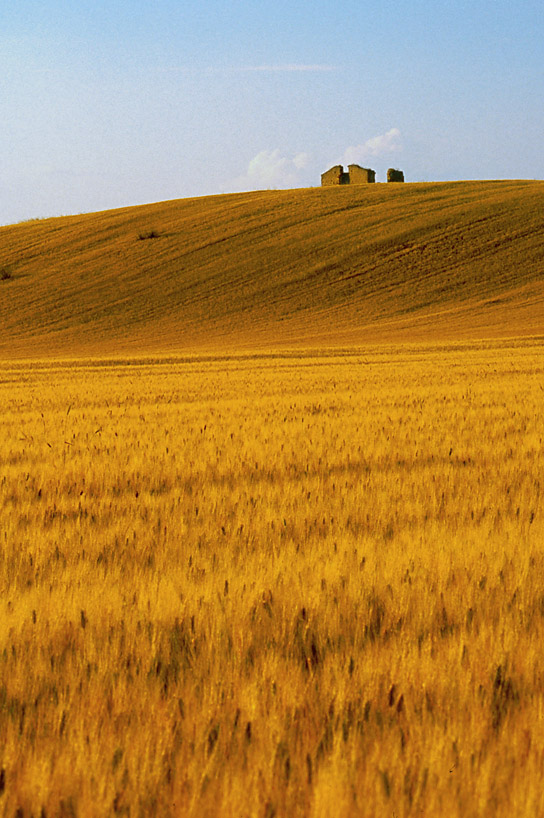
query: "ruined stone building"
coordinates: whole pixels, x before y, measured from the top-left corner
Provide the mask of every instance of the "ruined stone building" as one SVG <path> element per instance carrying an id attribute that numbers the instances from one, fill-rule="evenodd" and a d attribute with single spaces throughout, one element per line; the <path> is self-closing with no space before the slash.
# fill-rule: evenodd
<path id="1" fill-rule="evenodd" d="M 350 164 L 348 167 L 348 172 L 344 172 L 342 164 L 334 166 L 321 175 L 321 186 L 335 185 L 375 183 L 375 170 L 364 168 L 356 164 Z"/>
<path id="2" fill-rule="evenodd" d="M 387 172 L 387 182 L 404 182 L 404 175 L 402 171 L 397 169 L 389 168 Z"/>
<path id="3" fill-rule="evenodd" d="M 374 170 L 368 168 L 364 168 L 356 164 L 350 164 L 346 173 L 341 165 L 336 165 L 321 175 L 321 186 L 353 184 L 361 184 L 374 183 L 376 174 Z M 397 169 L 389 168 L 387 172 L 387 182 L 404 182 L 404 175 L 402 171 Z"/>

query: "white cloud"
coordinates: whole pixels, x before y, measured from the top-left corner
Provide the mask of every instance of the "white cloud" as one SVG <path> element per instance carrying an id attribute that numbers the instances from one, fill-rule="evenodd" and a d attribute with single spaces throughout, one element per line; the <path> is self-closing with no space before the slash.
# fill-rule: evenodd
<path id="1" fill-rule="evenodd" d="M 393 128 L 384 134 L 373 137 L 365 141 L 363 144 L 346 148 L 343 157 L 344 164 L 359 163 L 371 157 L 377 157 L 386 154 L 398 152 L 402 150 L 401 134 L 398 128 Z"/>
<path id="2" fill-rule="evenodd" d="M 307 166 L 309 156 L 305 153 L 298 153 L 291 159 L 281 155 L 279 149 L 273 150 L 264 150 L 258 153 L 249 163 L 245 174 L 235 179 L 234 186 L 239 190 L 250 190 L 274 188 L 291 188 L 300 185 L 300 171 Z"/>
<path id="3" fill-rule="evenodd" d="M 308 163 L 308 158 L 309 158 L 307 153 L 302 152 L 297 154 L 296 154 L 293 160 L 293 163 L 296 168 L 300 170 L 306 167 Z"/>

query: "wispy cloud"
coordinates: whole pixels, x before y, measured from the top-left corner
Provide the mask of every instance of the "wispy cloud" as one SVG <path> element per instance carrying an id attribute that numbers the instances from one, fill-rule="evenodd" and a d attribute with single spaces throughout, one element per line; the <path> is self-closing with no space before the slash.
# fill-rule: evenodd
<path id="1" fill-rule="evenodd" d="M 337 70 L 337 66 L 325 64 L 280 64 L 276 65 L 268 65 L 246 66 L 238 70 L 252 72 L 328 72 Z"/>
<path id="2" fill-rule="evenodd" d="M 357 163 L 373 157 L 377 157 L 392 153 L 400 152 L 403 148 L 401 138 L 401 134 L 399 128 L 392 128 L 384 134 L 372 137 L 359 145 L 351 146 L 346 149 L 343 156 L 343 160 L 344 164 Z"/>
<path id="3" fill-rule="evenodd" d="M 309 158 L 306 153 L 299 153 L 290 158 L 282 156 L 279 149 L 272 150 L 261 150 L 249 163 L 245 173 L 234 181 L 233 187 L 239 190 L 250 190 L 274 188 L 292 188 L 300 184 L 300 172 L 307 166 Z"/>
<path id="4" fill-rule="evenodd" d="M 161 73 L 213 74 L 219 74 L 246 73 L 250 72 L 257 73 L 266 73 L 299 72 L 299 73 L 332 72 L 338 70 L 338 66 L 323 64 L 294 64 L 267 64 L 251 66 L 207 66 L 195 67 L 179 65 L 180 66 L 158 66 L 155 70 Z"/>

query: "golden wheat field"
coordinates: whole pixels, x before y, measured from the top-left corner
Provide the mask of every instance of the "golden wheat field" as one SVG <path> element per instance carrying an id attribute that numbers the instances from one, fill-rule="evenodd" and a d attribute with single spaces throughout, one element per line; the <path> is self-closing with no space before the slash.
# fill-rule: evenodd
<path id="1" fill-rule="evenodd" d="M 543 814 L 544 718 L 544 516 L 542 512 L 544 373 L 542 341 L 469 345 L 382 347 L 367 351 L 116 361 L 10 363 L 0 369 L 0 493 L 2 528 L 0 626 L 0 803 L 3 815 L 45 816 L 166 815 L 209 816 L 515 816 Z"/>
<path id="2" fill-rule="evenodd" d="M 368 186 L 216 196 L 0 227 L 0 815 L 12 818 L 101 818 L 105 816 L 219 818 L 517 818 L 544 815 L 544 445 L 544 182 L 509 181 Z"/>

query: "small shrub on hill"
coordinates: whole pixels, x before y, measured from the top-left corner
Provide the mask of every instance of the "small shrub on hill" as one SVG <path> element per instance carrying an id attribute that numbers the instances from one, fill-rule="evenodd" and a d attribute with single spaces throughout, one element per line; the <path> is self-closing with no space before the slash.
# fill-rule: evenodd
<path id="1" fill-rule="evenodd" d="M 154 230 L 140 232 L 138 238 L 140 240 L 145 240 L 149 239 L 158 238 L 159 234 L 156 230 L 152 229 Z"/>
<path id="2" fill-rule="evenodd" d="M 6 267 L 2 267 L 1 269 L 0 267 L 0 280 L 3 281 L 11 280 L 13 277 L 13 275 L 10 269 Z"/>

